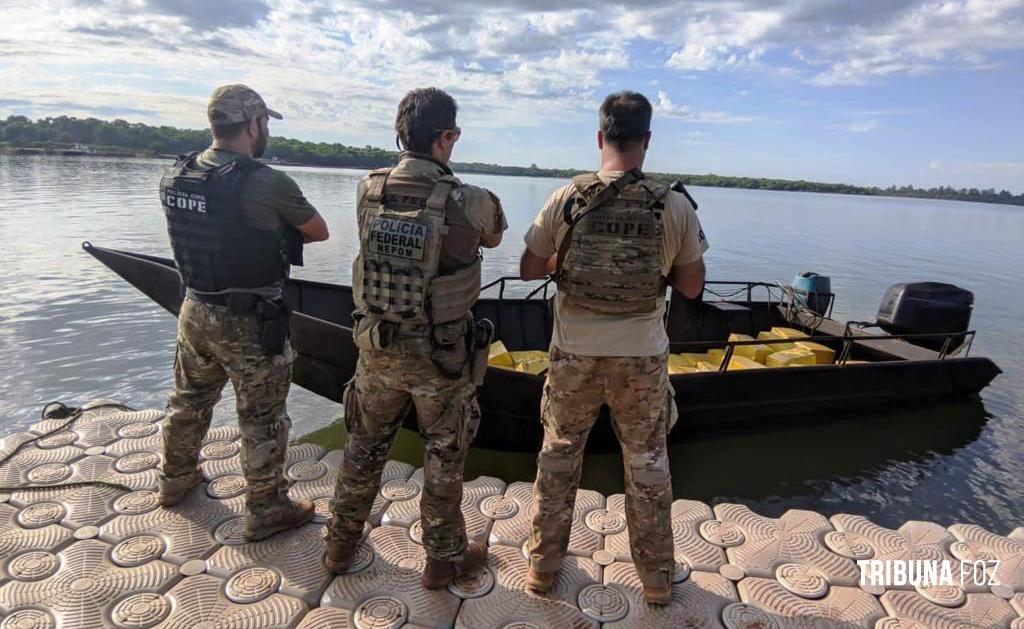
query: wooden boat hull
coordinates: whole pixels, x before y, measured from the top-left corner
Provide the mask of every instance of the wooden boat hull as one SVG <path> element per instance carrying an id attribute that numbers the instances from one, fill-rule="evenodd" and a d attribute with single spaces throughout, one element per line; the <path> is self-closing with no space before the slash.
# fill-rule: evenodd
<path id="1" fill-rule="evenodd" d="M 938 359 L 936 352 L 918 354 L 919 348 L 896 340 L 914 359 L 899 359 L 898 350 L 878 362 L 843 365 L 821 365 L 796 368 L 694 373 L 671 376 L 680 418 L 669 439 L 676 440 L 692 434 L 734 429 L 761 429 L 791 421 L 820 421 L 838 412 L 936 403 L 972 396 L 989 384 L 1001 371 L 990 359 L 979 357 Z M 352 288 L 302 280 L 288 280 L 284 295 L 294 310 L 291 326 L 291 343 L 297 354 L 292 381 L 326 398 L 339 402 L 346 382 L 353 376 L 358 352 L 351 337 Z M 500 450 L 538 450 L 542 435 L 539 413 L 544 377 L 496 368 L 489 368 L 479 395 L 483 418 L 475 445 Z M 85 242 L 84 249 L 172 314 L 177 314 L 184 294 L 172 260 L 97 247 Z M 551 320 L 550 303 L 543 299 L 481 299 L 475 310 L 477 316 L 492 319 L 501 339 L 511 350 L 545 348 L 550 340 Z M 674 300 L 667 320 L 675 352 L 682 338 L 716 338 L 725 326 L 742 331 L 744 324 L 718 321 L 723 316 L 720 308 Z M 750 328 L 764 327 L 777 319 L 776 304 L 746 301 Z M 597 421 L 589 443 L 598 450 L 618 446 L 606 415 Z M 879 357 L 877 348 L 865 347 L 864 351 Z M 415 416 L 408 417 L 405 424 L 415 427 Z"/>

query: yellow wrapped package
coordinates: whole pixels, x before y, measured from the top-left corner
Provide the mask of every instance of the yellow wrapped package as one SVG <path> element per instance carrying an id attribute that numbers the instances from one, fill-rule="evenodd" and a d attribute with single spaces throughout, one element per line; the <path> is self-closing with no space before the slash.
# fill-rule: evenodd
<path id="1" fill-rule="evenodd" d="M 766 367 L 784 367 L 808 365 L 815 365 L 815 356 L 812 352 L 802 349 L 797 348 L 775 352 L 769 355 L 766 362 Z"/>
<path id="2" fill-rule="evenodd" d="M 550 365 L 549 352 L 536 350 L 534 351 L 525 351 L 511 352 L 510 354 L 516 371 L 529 373 L 537 375 L 547 369 Z"/>
<path id="3" fill-rule="evenodd" d="M 810 335 L 794 328 L 776 326 L 771 327 L 771 333 L 782 338 L 804 338 Z"/>
<path id="4" fill-rule="evenodd" d="M 798 341 L 796 344 L 797 348 L 809 351 L 815 355 L 815 364 L 833 364 L 835 357 L 835 351 L 832 349 L 820 343 L 804 341 Z"/>
<path id="5" fill-rule="evenodd" d="M 682 353 L 678 354 L 670 355 L 670 362 L 674 356 L 676 359 L 676 364 L 680 366 L 696 367 L 699 362 L 709 360 L 708 354 L 704 353 Z"/>
<path id="6" fill-rule="evenodd" d="M 497 367 L 501 367 L 511 369 L 515 368 L 512 358 L 502 341 L 498 341 L 491 344 L 489 350 L 488 365 Z"/>
<path id="7" fill-rule="evenodd" d="M 763 365 L 768 355 L 772 352 L 772 348 L 764 344 L 752 345 L 736 346 L 734 349 L 734 355 L 743 356 Z M 729 336 L 729 341 L 754 341 L 755 339 L 749 335 L 734 333 Z"/>
<path id="8" fill-rule="evenodd" d="M 796 347 L 794 343 L 786 343 L 768 342 L 785 339 L 786 338 L 773 332 L 763 331 L 758 333 L 757 340 L 767 341 L 765 343 L 769 348 L 771 353 L 788 350 L 795 349 Z"/>
<path id="9" fill-rule="evenodd" d="M 718 365 L 714 365 L 706 361 L 702 361 L 697 364 L 696 370 L 703 372 L 718 371 Z"/>
<path id="10" fill-rule="evenodd" d="M 728 370 L 736 370 L 757 369 L 764 368 L 765 366 L 747 357 L 734 354 L 729 361 Z"/>
<path id="11" fill-rule="evenodd" d="M 738 370 L 764 368 L 764 365 L 744 356 L 741 356 L 734 353 L 729 362 L 727 370 Z M 723 358 L 713 361 L 705 361 L 699 364 L 706 367 L 700 370 L 709 371 L 717 371 L 724 359 L 724 350 L 710 350 L 709 354 L 718 351 L 723 352 Z"/>
<path id="12" fill-rule="evenodd" d="M 688 361 L 681 356 L 674 354 L 670 354 L 668 358 L 668 374 L 673 375 L 687 373 L 691 373 L 696 371 L 696 362 L 692 361 Z"/>

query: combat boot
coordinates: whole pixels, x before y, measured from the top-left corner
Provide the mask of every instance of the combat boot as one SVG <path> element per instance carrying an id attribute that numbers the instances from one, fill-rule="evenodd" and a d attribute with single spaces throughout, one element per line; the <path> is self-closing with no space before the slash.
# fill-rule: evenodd
<path id="1" fill-rule="evenodd" d="M 648 604 L 657 605 L 666 605 L 670 603 L 672 599 L 672 590 L 671 585 L 660 587 L 652 587 L 644 586 L 643 591 L 644 599 Z"/>
<path id="2" fill-rule="evenodd" d="M 166 508 L 174 506 L 182 501 L 190 490 L 200 484 L 203 479 L 201 470 L 196 468 L 191 475 L 178 477 L 168 478 L 162 476 L 158 481 L 158 487 L 159 489 L 157 499 L 159 505 Z"/>
<path id="3" fill-rule="evenodd" d="M 329 572 L 340 575 L 346 573 L 350 566 L 354 558 L 359 543 L 359 539 L 353 540 L 343 540 L 328 529 L 325 557 L 324 555 L 324 564 Z"/>
<path id="4" fill-rule="evenodd" d="M 301 499 L 294 501 L 288 501 L 285 505 L 266 510 L 259 514 L 247 513 L 245 523 L 245 538 L 251 542 L 262 540 L 283 531 L 298 527 L 310 521 L 315 516 L 315 509 L 313 503 L 309 500 Z"/>
<path id="5" fill-rule="evenodd" d="M 488 549 L 484 542 L 472 541 L 466 545 L 461 562 L 455 562 L 448 560 L 439 560 L 428 557 L 426 565 L 420 582 L 424 588 L 430 590 L 442 589 L 451 583 L 453 579 L 457 576 L 474 574 L 485 567 L 488 559 Z"/>
<path id="6" fill-rule="evenodd" d="M 542 594 L 550 592 L 553 586 L 553 581 L 558 571 L 546 572 L 538 571 L 531 567 L 528 571 L 526 582 L 527 588 L 533 592 Z"/>

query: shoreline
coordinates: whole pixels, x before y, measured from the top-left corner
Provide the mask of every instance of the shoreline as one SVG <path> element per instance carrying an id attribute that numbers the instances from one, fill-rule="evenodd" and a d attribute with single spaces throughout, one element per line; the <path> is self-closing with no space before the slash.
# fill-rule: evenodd
<path id="1" fill-rule="evenodd" d="M 715 175 L 680 175 L 652 172 L 648 175 L 653 179 L 665 182 L 682 181 L 685 185 L 695 187 L 837 195 L 845 196 L 961 202 L 1019 208 L 1024 207 L 1024 200 L 1018 203 L 1011 200 L 992 200 L 907 194 L 885 194 L 885 189 L 878 193 L 865 188 L 861 191 L 816 190 L 784 187 L 728 185 L 718 185 L 707 182 L 690 182 L 689 178 L 719 177 Z M 163 153 L 155 154 L 125 150 L 93 149 L 88 152 L 72 149 L 0 146 L 0 155 L 19 156 L 90 157 L 110 157 L 173 160 L 177 155 Z M 491 165 L 487 164 L 452 162 L 451 167 L 459 173 L 510 177 L 565 179 L 587 171 L 568 169 L 564 170 Z M 365 170 L 392 165 L 372 166 L 357 164 L 320 164 L 281 160 L 277 161 L 262 159 L 269 166 L 288 166 L 308 168 Z M 734 177 L 721 176 L 725 179 L 747 179 L 759 182 L 766 181 L 777 181 L 783 183 L 795 183 L 797 180 L 770 180 L 762 178 Z M 495 172 L 495 169 L 509 169 L 517 172 Z M 856 187 L 851 184 L 826 184 Z"/>

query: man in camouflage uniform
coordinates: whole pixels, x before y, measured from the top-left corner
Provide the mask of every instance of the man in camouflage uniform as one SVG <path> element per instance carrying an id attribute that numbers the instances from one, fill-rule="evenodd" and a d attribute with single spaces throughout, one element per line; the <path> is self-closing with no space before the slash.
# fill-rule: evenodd
<path id="1" fill-rule="evenodd" d="M 473 342 L 481 324 L 473 322 L 470 310 L 480 293 L 480 247 L 497 247 L 507 226 L 498 198 L 487 190 L 459 182 L 447 165 L 461 131 L 456 125 L 456 101 L 443 91 L 431 88 L 414 90 L 401 100 L 396 120 L 397 139 L 404 150 L 396 167 L 373 172 L 361 181 L 357 194 L 358 219 L 361 247 L 353 269 L 353 286 L 356 305 L 354 336 L 360 350 L 355 375 L 345 391 L 343 403 L 348 439 L 333 501 L 326 564 L 332 572 L 343 573 L 350 564 L 380 484 L 383 468 L 403 417 L 414 407 L 424 443 L 424 487 L 421 503 L 421 518 L 427 561 L 421 583 L 428 589 L 444 588 L 456 574 L 477 571 L 486 563 L 486 545 L 467 541 L 461 504 L 464 460 L 477 429 L 480 418 L 470 364 L 475 352 L 486 351 L 487 340 Z"/>
<path id="2" fill-rule="evenodd" d="M 282 287 L 291 263 L 301 263 L 301 243 L 327 239 L 327 225 L 288 175 L 258 162 L 269 137 L 268 118 L 281 119 L 255 91 L 241 84 L 218 87 L 209 100 L 208 113 L 214 140 L 209 149 L 181 157 L 162 180 L 160 190 L 174 256 L 187 291 L 179 315 L 174 385 L 163 423 L 164 456 L 159 486 L 159 503 L 166 508 L 177 504 L 203 479 L 198 464 L 199 451 L 224 386 L 230 379 L 236 393 L 238 419 L 242 437 L 241 466 L 247 482 L 245 536 L 254 541 L 311 520 L 313 508 L 309 501 L 290 502 L 283 467 L 290 425 L 286 404 L 294 355 L 287 340 L 288 314 L 282 299 Z"/>
<path id="3" fill-rule="evenodd" d="M 651 105 L 640 93 L 624 92 L 610 95 L 601 106 L 598 140 L 602 164 L 600 172 L 582 175 L 552 195 L 524 237 L 527 247 L 520 262 L 522 279 L 539 279 L 553 272 L 560 290 L 555 298 L 555 322 L 541 412 L 545 432 L 534 490 L 536 508 L 529 545 L 531 567 L 526 584 L 535 591 L 548 592 L 566 553 L 586 440 L 602 406 L 608 406 L 624 455 L 627 518 L 632 554 L 648 603 L 664 604 L 670 601 L 674 556 L 670 516 L 672 495 L 666 440 L 677 416 L 667 369 L 669 344 L 664 324 L 666 282 L 690 298 L 702 292 L 704 273 L 702 255 L 707 246 L 694 210 L 685 196 L 644 178 L 641 170 L 650 138 Z"/>

